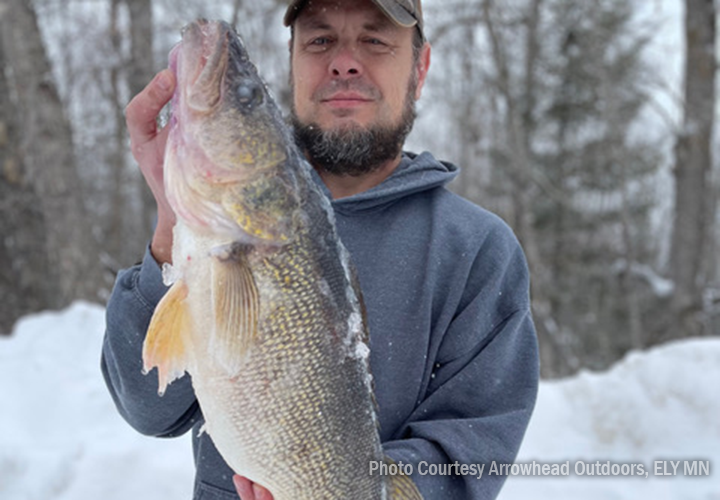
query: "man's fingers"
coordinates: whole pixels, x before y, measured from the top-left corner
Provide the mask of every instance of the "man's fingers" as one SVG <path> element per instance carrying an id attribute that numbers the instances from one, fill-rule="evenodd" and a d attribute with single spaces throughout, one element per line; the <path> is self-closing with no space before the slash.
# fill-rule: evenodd
<path id="1" fill-rule="evenodd" d="M 238 475 L 233 475 L 233 482 L 236 488 L 238 494 L 242 500 L 256 500 L 253 490 L 253 483 L 246 478 Z"/>
<path id="2" fill-rule="evenodd" d="M 238 494 L 242 500 L 273 500 L 273 496 L 268 490 L 244 477 L 239 475 L 233 475 L 233 482 L 236 488 Z"/>
<path id="3" fill-rule="evenodd" d="M 268 490 L 263 487 L 253 483 L 253 492 L 255 496 L 255 500 L 274 500 L 271 494 Z"/>
<path id="4" fill-rule="evenodd" d="M 125 113 L 129 133 L 133 145 L 141 145 L 154 137 L 157 131 L 156 119 L 160 111 L 171 98 L 175 84 L 175 78 L 170 70 L 166 69 L 157 74 L 149 84 L 138 94 L 133 98 L 126 108 Z"/>

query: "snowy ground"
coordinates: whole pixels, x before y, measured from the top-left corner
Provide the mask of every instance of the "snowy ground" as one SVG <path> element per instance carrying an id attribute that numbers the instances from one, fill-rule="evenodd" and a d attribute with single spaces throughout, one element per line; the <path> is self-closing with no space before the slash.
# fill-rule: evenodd
<path id="1" fill-rule="evenodd" d="M 593 477 L 573 474 L 568 477 L 510 477 L 500 498 L 506 500 L 535 499 L 572 500 L 720 500 L 720 338 L 709 340 L 692 340 L 665 345 L 643 353 L 632 353 L 606 373 L 584 373 L 564 381 L 542 383 L 536 409 L 517 462 L 537 462 L 563 463 L 569 459 L 571 472 L 578 463 L 642 464 L 650 477 Z M 683 474 L 684 463 L 679 464 L 677 476 L 655 476 L 655 461 L 681 461 L 710 460 L 710 476 L 692 478 Z"/>
<path id="2" fill-rule="evenodd" d="M 542 383 L 537 409 L 520 455 L 521 462 L 569 463 L 572 472 L 577 462 L 623 464 L 642 463 L 650 477 L 586 477 L 573 474 L 567 477 L 511 477 L 499 499 L 504 500 L 548 499 L 557 500 L 720 500 L 720 339 L 688 341 L 665 346 L 646 353 L 630 355 L 606 374 L 584 374 L 562 382 Z M 104 325 L 103 309 L 79 302 L 63 312 L 34 315 L 20 320 L 11 339 L 0 339 L 0 500 L 111 500 L 190 499 L 193 472 L 189 439 L 163 440 L 142 437 L 130 429 L 118 416 L 103 383 L 99 368 L 99 354 Z M 653 460 L 710 460 L 711 477 L 683 477 L 681 464 L 675 477 L 654 477 Z"/>
<path id="3" fill-rule="evenodd" d="M 191 498 L 193 472 L 189 436 L 174 440 L 153 439 L 136 434 L 119 416 L 105 387 L 99 367 L 100 354 L 104 325 L 104 309 L 79 303 L 60 313 L 44 313 L 27 317 L 19 321 L 10 340 L 0 338 L 0 396 L 2 403 L 0 414 L 0 500 L 160 500 L 187 500 Z"/>

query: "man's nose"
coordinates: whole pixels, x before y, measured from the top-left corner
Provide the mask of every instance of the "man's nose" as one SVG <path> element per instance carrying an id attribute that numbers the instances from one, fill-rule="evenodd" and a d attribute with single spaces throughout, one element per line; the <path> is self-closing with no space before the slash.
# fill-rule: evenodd
<path id="1" fill-rule="evenodd" d="M 358 59 L 356 50 L 352 47 L 345 46 L 338 49 L 330 64 L 329 68 L 334 78 L 350 78 L 359 76 L 363 73 L 362 65 Z"/>

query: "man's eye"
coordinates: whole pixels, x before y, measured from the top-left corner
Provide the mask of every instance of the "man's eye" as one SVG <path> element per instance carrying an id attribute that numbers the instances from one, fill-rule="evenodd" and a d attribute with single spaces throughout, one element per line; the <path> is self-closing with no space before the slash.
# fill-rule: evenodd
<path id="1" fill-rule="evenodd" d="M 387 53 L 390 49 L 390 45 L 381 39 L 375 38 L 367 38 L 364 42 L 369 49 L 376 53 Z"/>
<path id="2" fill-rule="evenodd" d="M 330 39 L 327 37 L 318 37 L 310 41 L 311 46 L 312 45 L 321 46 L 326 45 L 330 43 Z"/>
<path id="3" fill-rule="evenodd" d="M 318 37 L 310 39 L 305 46 L 305 50 L 314 53 L 324 52 L 329 49 L 333 42 L 333 40 L 331 37 L 323 36 L 318 36 Z"/>

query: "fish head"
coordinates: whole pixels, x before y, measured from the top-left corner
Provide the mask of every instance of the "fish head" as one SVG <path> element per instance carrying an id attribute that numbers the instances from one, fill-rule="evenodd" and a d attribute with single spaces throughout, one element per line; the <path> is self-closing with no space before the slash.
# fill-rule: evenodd
<path id="1" fill-rule="evenodd" d="M 288 138 L 283 130 L 282 119 L 254 65 L 250 60 L 243 42 L 230 25 L 221 21 L 198 20 L 186 26 L 182 32 L 182 41 L 171 52 L 170 65 L 175 71 L 179 87 L 173 102 L 173 113 L 178 113 L 187 130 L 182 131 L 188 136 L 196 138 L 197 145 L 217 169 L 226 170 L 227 177 L 251 175 L 259 170 L 271 168 L 285 160 L 287 154 Z"/>
<path id="2" fill-rule="evenodd" d="M 288 240 L 293 224 L 292 213 L 299 205 L 291 171 L 287 169 L 288 158 L 295 157 L 294 143 L 280 112 L 250 58 L 243 42 L 230 25 L 221 21 L 198 20 L 186 26 L 182 32 L 182 40 L 170 53 L 170 68 L 176 73 L 177 85 L 173 99 L 166 162 L 174 172 L 166 176 L 168 199 L 178 215 L 199 225 L 242 234 L 247 242 L 258 240 L 280 242 Z"/>

